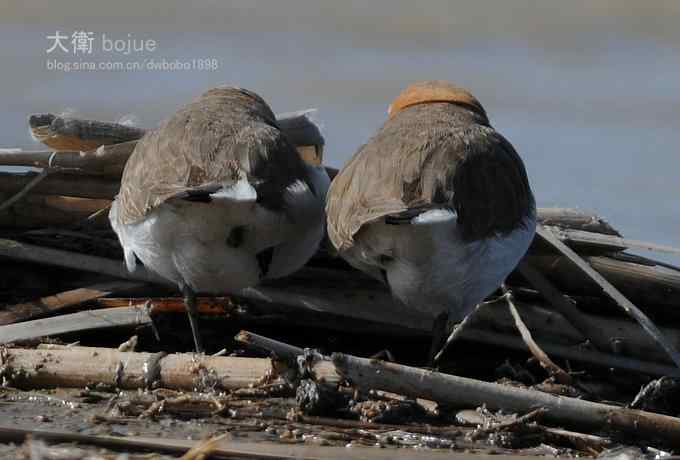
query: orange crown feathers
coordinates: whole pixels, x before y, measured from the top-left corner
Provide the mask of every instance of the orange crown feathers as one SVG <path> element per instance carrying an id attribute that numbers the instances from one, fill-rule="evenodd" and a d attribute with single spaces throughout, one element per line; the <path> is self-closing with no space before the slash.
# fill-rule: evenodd
<path id="1" fill-rule="evenodd" d="M 434 80 L 430 81 L 423 81 L 412 84 L 402 91 L 397 98 L 393 100 L 388 109 L 388 115 L 391 118 L 401 110 L 414 105 L 426 103 L 445 102 L 456 104 L 464 105 L 478 113 L 486 119 L 487 117 L 486 113 L 480 102 L 470 93 L 466 90 L 446 81 L 440 80 Z"/>

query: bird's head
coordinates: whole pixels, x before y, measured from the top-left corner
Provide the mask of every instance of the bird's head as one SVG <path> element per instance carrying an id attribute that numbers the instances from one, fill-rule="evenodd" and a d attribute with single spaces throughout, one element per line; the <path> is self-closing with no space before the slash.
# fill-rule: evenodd
<path id="1" fill-rule="evenodd" d="M 393 100 L 388 109 L 388 114 L 391 119 L 394 116 L 400 111 L 408 107 L 420 104 L 445 102 L 463 106 L 475 112 L 486 120 L 488 120 L 486 113 L 480 102 L 468 91 L 449 82 L 442 80 L 428 80 L 411 84 L 406 88 Z"/>
<path id="2" fill-rule="evenodd" d="M 311 165 L 316 166 L 320 166 L 323 161 L 323 150 L 325 142 L 319 123 L 316 120 L 316 109 L 308 109 L 299 111 L 280 114 L 277 115 L 277 122 L 281 130 L 288 138 L 295 147 L 302 160 Z"/>

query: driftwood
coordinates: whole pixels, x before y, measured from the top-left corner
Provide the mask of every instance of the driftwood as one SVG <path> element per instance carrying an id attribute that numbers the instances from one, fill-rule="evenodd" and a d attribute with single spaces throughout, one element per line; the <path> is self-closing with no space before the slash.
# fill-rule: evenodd
<path id="1" fill-rule="evenodd" d="M 558 238 L 568 246 L 588 252 L 594 250 L 601 252 L 616 252 L 628 249 L 641 249 L 651 251 L 680 255 L 680 249 L 664 245 L 660 245 L 655 243 L 629 239 L 613 235 L 605 235 L 600 233 L 549 226 L 549 230 Z"/>
<path id="2" fill-rule="evenodd" d="M 594 269 L 604 277 L 624 295 L 632 301 L 648 307 L 658 309 L 665 314 L 680 317 L 676 311 L 680 301 L 680 271 L 659 265 L 644 265 L 640 263 L 621 260 L 608 256 L 584 256 L 583 258 Z M 593 296 L 602 296 L 602 290 L 564 256 L 556 255 L 537 254 L 529 253 L 528 260 L 532 266 L 541 271 L 545 276 L 556 284 L 566 294 Z"/>
<path id="3" fill-rule="evenodd" d="M 83 311 L 75 313 L 62 315 L 51 318 L 40 319 L 0 326 L 0 344 L 36 339 L 47 336 L 117 327 L 131 327 L 151 324 L 151 318 L 145 306 L 130 306 L 132 307 Z"/>
<path id="4" fill-rule="evenodd" d="M 518 266 L 519 271 L 550 303 L 571 325 L 580 331 L 597 349 L 606 350 L 609 348 L 609 342 L 606 334 L 584 315 L 580 313 L 576 306 L 539 271 L 532 267 L 530 263 L 523 259 Z"/>
<path id="5" fill-rule="evenodd" d="M 621 369 L 656 376 L 669 376 L 680 378 L 680 370 L 676 367 L 640 359 L 626 357 L 609 353 L 605 353 L 577 346 L 558 344 L 542 341 L 541 348 L 551 356 L 557 356 L 571 361 L 594 365 L 600 367 Z M 523 351 L 527 348 L 523 340 L 515 335 L 492 332 L 486 329 L 471 328 L 467 339 L 481 343 Z"/>
<path id="6" fill-rule="evenodd" d="M 29 117 L 29 126 L 34 137 L 41 142 L 57 151 L 91 151 L 102 145 L 116 144 L 140 139 L 145 133 L 144 129 L 120 124 L 93 120 L 86 120 L 68 117 L 62 117 L 51 114 L 34 114 Z"/>
<path id="7" fill-rule="evenodd" d="M 270 360 L 262 358 L 216 357 L 193 354 L 178 354 L 123 352 L 108 348 L 73 346 L 42 349 L 3 348 L 4 376 L 10 380 L 12 385 L 21 388 L 44 388 L 63 387 L 80 388 L 99 383 L 108 384 L 121 389 L 141 389 L 158 387 L 185 391 L 206 390 L 232 390 L 251 387 L 272 376 L 273 368 Z M 314 367 L 317 378 L 337 380 L 334 365 L 326 361 Z"/>
<path id="8" fill-rule="evenodd" d="M 601 430 L 619 430 L 625 434 L 648 439 L 662 439 L 665 443 L 676 447 L 680 446 L 680 419 L 663 415 L 550 394 L 444 374 L 397 364 L 367 359 L 336 353 L 331 357 L 338 373 L 357 387 L 364 390 L 379 389 L 415 398 L 424 398 L 455 407 L 474 407 L 485 405 L 488 409 L 527 413 L 539 407 L 547 409 L 544 419 L 552 423 Z"/>
<path id="9" fill-rule="evenodd" d="M 676 365 L 680 368 L 680 355 L 675 346 L 666 339 L 663 334 L 651 320 L 601 275 L 589 265 L 584 260 L 555 237 L 550 230 L 539 225 L 537 228 L 537 234 L 567 258 L 594 282 L 630 316 L 636 320 L 646 332 L 652 336 L 655 340 L 668 354 Z"/>
<path id="10" fill-rule="evenodd" d="M 304 349 L 278 341 L 247 331 L 241 331 L 236 335 L 235 340 L 238 342 L 253 348 L 266 351 L 271 353 L 280 359 L 294 362 L 296 358 L 304 353 Z"/>
<path id="11" fill-rule="evenodd" d="M 32 189 L 32 193 L 38 193 L 48 195 L 56 195 L 87 198 L 112 199 L 118 192 L 120 185 L 118 180 L 109 179 L 104 177 L 90 176 L 80 176 L 75 178 L 71 175 L 61 172 L 55 172 L 50 174 L 42 180 Z M 5 192 L 13 194 L 18 192 L 38 176 L 39 173 L 16 173 L 0 172 L 0 192 Z"/>
<path id="12" fill-rule="evenodd" d="M 51 168 L 56 169 L 66 174 L 79 174 L 100 175 L 120 179 L 124 167 L 135 146 L 137 141 L 131 141 L 118 144 L 101 146 L 94 151 L 86 153 L 78 151 L 59 152 L 56 156 L 53 151 L 24 151 L 13 153 L 0 153 L 0 165 L 7 166 L 21 166 L 41 168 Z"/>
<path id="13" fill-rule="evenodd" d="M 118 278 L 163 284 L 167 286 L 168 282 L 140 267 L 133 273 L 129 273 L 123 262 L 105 258 L 33 245 L 7 239 L 0 239 L 0 256 L 43 264 L 57 266 L 109 275 Z"/>
<path id="14" fill-rule="evenodd" d="M 0 213 L 1 213 L 12 206 L 27 194 L 41 182 L 46 178 L 50 171 L 48 169 L 44 169 L 39 173 L 34 176 L 23 188 L 16 193 L 5 200 L 0 204 Z"/>
<path id="15" fill-rule="evenodd" d="M 327 446 L 322 448 L 301 444 L 255 442 L 242 440 L 220 439 L 210 452 L 209 458 L 231 459 L 272 460 L 389 460 L 395 459 L 395 451 L 391 449 L 370 449 Z M 0 439 L 6 442 L 22 443 L 29 436 L 33 439 L 39 439 L 55 443 L 74 443 L 98 446 L 126 452 L 140 451 L 145 452 L 151 451 L 177 455 L 181 455 L 202 444 L 201 442 L 164 437 L 120 436 L 91 435 L 61 431 L 52 431 L 37 429 L 25 429 L 0 424 Z M 408 459 L 419 460 L 464 460 L 469 458 L 469 454 L 460 452 L 408 449 Z M 493 455 L 494 460 L 540 460 L 544 457 L 497 455 Z"/>
<path id="16" fill-rule="evenodd" d="M 45 297 L 32 301 L 18 304 L 5 306 L 0 312 L 0 326 L 27 320 L 40 315 L 45 315 L 51 313 L 56 313 L 65 308 L 81 304 L 89 301 L 116 293 L 120 293 L 141 287 L 144 284 L 127 281 L 114 281 L 76 289 Z"/>
<path id="17" fill-rule="evenodd" d="M 603 347 L 598 350 L 605 352 L 615 352 L 648 360 L 664 362 L 671 362 L 666 354 L 658 346 L 651 337 L 642 330 L 636 323 L 624 318 L 598 316 L 577 312 L 582 316 L 582 320 L 590 323 L 590 328 L 598 331 L 597 336 Z M 584 345 L 590 338 L 586 332 L 576 326 L 559 312 L 542 305 L 530 302 L 516 301 L 517 306 L 527 326 L 535 337 L 542 343 L 548 342 L 566 345 Z M 485 305 L 476 313 L 471 327 L 478 329 L 484 329 L 506 333 L 512 333 L 514 329 L 514 324 L 511 316 L 506 309 L 493 305 Z M 676 346 L 680 345 L 680 331 L 669 328 L 662 328 L 663 332 Z M 473 334 L 464 333 L 462 337 L 469 340 L 474 339 Z M 614 350 L 614 339 L 617 343 L 618 348 Z"/>
<path id="18" fill-rule="evenodd" d="M 152 314 L 161 313 L 182 313 L 186 311 L 186 307 L 183 298 L 177 297 L 137 297 L 133 298 L 100 298 L 95 301 L 96 305 L 101 308 L 125 308 L 134 304 L 143 305 L 147 305 Z M 226 315 L 233 312 L 236 306 L 230 297 L 196 297 L 197 311 L 202 315 Z"/>
<path id="19" fill-rule="evenodd" d="M 581 230 L 609 235 L 621 236 L 619 232 L 613 228 L 610 224 L 596 214 L 578 209 L 568 208 L 538 208 L 537 215 L 539 223 L 548 226 L 550 225 L 568 229 Z"/>
<path id="20" fill-rule="evenodd" d="M 69 227 L 79 224 L 98 211 L 109 207 L 111 202 L 107 200 L 45 195 L 31 193 L 4 211 L 0 213 L 0 227 L 16 229 L 31 229 L 49 227 Z M 106 215 L 90 220 L 89 227 L 98 229 L 111 228 Z M 0 192 L 0 203 L 11 195 Z"/>

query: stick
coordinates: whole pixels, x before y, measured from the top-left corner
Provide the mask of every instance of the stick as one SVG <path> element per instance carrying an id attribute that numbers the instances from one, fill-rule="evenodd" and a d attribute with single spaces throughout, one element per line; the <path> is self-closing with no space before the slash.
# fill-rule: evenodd
<path id="1" fill-rule="evenodd" d="M 592 328 L 600 330 L 599 335 L 604 341 L 611 337 L 617 340 L 619 347 L 618 353 L 639 358 L 645 360 L 672 363 L 664 350 L 660 349 L 654 340 L 633 321 L 626 317 L 619 317 L 615 318 L 582 313 L 583 319 L 590 322 Z M 559 313 L 549 307 L 539 304 L 515 301 L 525 323 L 536 339 L 543 344 L 550 343 L 574 346 L 584 344 L 588 338 L 583 331 L 574 326 Z M 483 307 L 477 312 L 472 328 L 494 331 L 514 335 L 516 328 L 513 317 L 508 310 L 504 308 Z M 663 333 L 675 344 L 680 343 L 680 332 L 676 329 L 662 328 Z M 614 353 L 613 347 L 609 345 L 600 351 Z M 472 334 L 463 334 L 463 338 L 470 340 L 475 338 Z M 591 349 L 589 346 L 581 349 Z"/>
<path id="2" fill-rule="evenodd" d="M 437 353 L 434 357 L 434 363 L 438 363 L 441 358 L 451 345 L 455 341 L 465 332 L 466 328 L 470 321 L 475 315 L 483 304 L 477 304 L 471 312 L 459 323 L 454 326 L 453 330 L 448 337 L 442 347 Z"/>
<path id="3" fill-rule="evenodd" d="M 13 153 L 0 153 L 0 165 L 9 166 L 23 166 L 41 168 L 55 167 L 66 174 L 87 174 L 109 176 L 117 179 L 121 177 L 123 169 L 127 160 L 134 150 L 137 141 L 130 141 L 117 144 L 100 146 L 96 151 L 85 153 L 78 151 L 61 151 L 55 155 L 53 151 L 24 151 Z"/>
<path id="4" fill-rule="evenodd" d="M 432 329 L 432 317 L 415 311 L 394 300 L 389 290 L 378 282 L 354 271 L 348 271 L 312 268 L 305 268 L 285 279 L 241 291 L 239 296 L 264 303 L 272 303 L 297 306 L 310 310 L 350 317 L 385 325 L 398 325 L 402 335 L 409 329 L 412 335 L 422 336 L 424 330 L 429 334 Z M 357 301 L 362 301 L 362 308 L 357 308 Z M 387 328 L 384 333 L 391 333 Z"/>
<path id="5" fill-rule="evenodd" d="M 47 195 L 29 194 L 18 203 L 16 203 L 0 215 L 0 227 L 16 229 L 32 228 L 59 227 L 63 228 L 75 225 L 99 209 L 110 205 L 110 201 L 106 200 Z M 98 219 L 91 222 L 92 226 L 99 229 L 111 227 L 107 219 Z M 12 193 L 0 192 L 0 201 Z"/>
<path id="6" fill-rule="evenodd" d="M 370 457 L 366 449 L 326 446 L 321 448 L 305 445 L 287 444 L 221 439 L 210 454 L 211 458 L 263 460 L 364 460 L 368 458 L 375 460 L 392 460 L 395 456 L 394 449 L 370 449 Z M 139 436 L 122 436 L 88 435 L 57 431 L 19 428 L 0 424 L 0 438 L 6 442 L 22 443 L 27 436 L 55 443 L 74 443 L 94 445 L 125 452 L 136 451 L 148 451 L 179 455 L 183 454 L 201 442 L 180 439 L 147 437 Z M 468 458 L 469 454 L 459 454 L 454 452 L 438 453 L 428 450 L 408 449 L 408 458 L 415 460 L 431 460 L 435 458 L 462 460 Z M 495 460 L 512 460 L 516 458 L 512 456 L 494 455 Z M 540 460 L 540 458 L 526 456 L 527 460 Z"/>
<path id="7" fill-rule="evenodd" d="M 50 174 L 33 187 L 32 192 L 37 193 L 51 195 L 57 195 L 87 198 L 112 199 L 118 192 L 120 186 L 118 180 L 112 180 L 104 177 L 94 176 L 80 176 L 76 178 L 72 175 L 67 174 L 63 172 L 55 172 Z M 4 192 L 15 193 L 24 188 L 40 174 L 36 173 L 16 173 L 0 172 L 0 191 Z"/>
<path id="8" fill-rule="evenodd" d="M 331 357 L 338 373 L 362 390 L 379 389 L 415 398 L 422 398 L 453 406 L 475 407 L 484 405 L 491 410 L 500 410 L 527 413 L 540 406 L 546 409 L 545 420 L 559 425 L 586 426 L 596 430 L 612 429 L 643 438 L 661 438 L 670 445 L 680 447 L 680 419 L 673 417 L 555 395 L 424 370 L 407 366 L 361 358 L 335 353 Z"/>
<path id="9" fill-rule="evenodd" d="M 582 210 L 570 208 L 538 208 L 537 213 L 538 221 L 544 225 L 553 225 L 562 228 L 581 230 L 610 235 L 621 236 L 619 232 L 603 219 L 595 214 Z"/>
<path id="10" fill-rule="evenodd" d="M 104 308 L 124 308 L 135 304 L 140 305 L 144 304 L 149 306 L 151 314 L 164 313 L 186 313 L 186 306 L 182 297 L 136 297 L 134 298 L 101 298 L 96 301 L 97 306 Z M 230 297 L 197 297 L 196 302 L 197 312 L 202 315 L 220 315 L 225 316 L 233 313 L 237 306 Z"/>
<path id="11" fill-rule="evenodd" d="M 272 353 L 280 359 L 288 361 L 295 361 L 297 357 L 303 354 L 304 349 L 271 339 L 248 331 L 242 330 L 234 338 L 236 341 L 246 345 L 252 347 Z"/>
<path id="12" fill-rule="evenodd" d="M 558 312 L 578 330 L 599 350 L 607 350 L 609 347 L 609 342 L 601 329 L 597 328 L 595 324 L 578 311 L 577 307 L 565 296 L 539 271 L 532 267 L 530 263 L 525 259 L 520 262 L 518 269 L 520 273 L 545 297 Z"/>
<path id="13" fill-rule="evenodd" d="M 508 290 L 505 294 L 509 309 L 514 319 L 515 324 L 521 335 L 523 340 L 533 355 L 539 362 L 543 368 L 547 370 L 551 375 L 555 377 L 558 383 L 568 385 L 572 383 L 571 376 L 553 362 L 549 357 L 539 346 L 534 340 L 530 332 L 522 320 L 520 315 L 512 299 L 512 293 Z"/>
<path id="14" fill-rule="evenodd" d="M 544 408 L 537 408 L 523 415 L 507 421 L 499 423 L 488 428 L 479 428 L 470 433 L 470 440 L 477 440 L 496 432 L 509 430 L 535 421 L 545 415 L 546 411 Z"/>
<path id="15" fill-rule="evenodd" d="M 669 268 L 667 264 L 654 262 L 649 259 L 635 257 L 633 261 L 628 254 L 625 260 L 621 260 L 621 256 L 626 253 L 615 253 L 610 256 L 584 256 L 585 260 L 598 272 L 632 301 L 651 307 L 661 308 L 666 307 L 664 311 L 673 312 L 680 303 L 680 271 L 676 268 Z M 563 292 L 570 294 L 595 295 L 602 295 L 602 289 L 591 281 L 589 277 L 566 257 L 550 254 L 539 254 L 532 250 L 528 257 L 529 263 L 558 285 Z"/>
<path id="16" fill-rule="evenodd" d="M 54 295 L 41 298 L 30 302 L 6 306 L 0 312 L 0 325 L 5 325 L 27 320 L 39 315 L 43 315 L 49 313 L 55 313 L 65 308 L 77 305 L 116 293 L 122 292 L 142 287 L 143 283 L 137 283 L 126 281 L 113 281 L 67 291 Z"/>
<path id="17" fill-rule="evenodd" d="M 193 447 L 182 456 L 179 460 L 202 460 L 217 450 L 217 446 L 218 442 L 230 435 L 228 433 L 224 433 L 213 437 L 201 442 Z"/>
<path id="18" fill-rule="evenodd" d="M 680 272 L 680 266 L 665 262 L 641 256 L 635 254 L 631 254 L 623 252 L 619 252 L 617 253 L 610 253 L 609 257 L 618 261 L 628 262 L 645 266 L 652 267 L 661 267 L 668 268 L 676 272 Z"/>
<path id="19" fill-rule="evenodd" d="M 29 182 L 18 192 L 3 202 L 0 206 L 0 212 L 4 211 L 20 200 L 24 196 L 32 189 L 39 184 L 42 180 L 46 178 L 50 171 L 49 169 L 44 169 L 38 174 Z"/>
<path id="20" fill-rule="evenodd" d="M 607 368 L 614 368 L 632 371 L 657 376 L 672 376 L 680 379 L 680 370 L 674 366 L 669 366 L 652 362 L 589 350 L 574 346 L 569 346 L 545 342 L 542 348 L 552 355 L 578 362 L 590 364 Z M 526 350 L 526 345 L 521 338 L 509 335 L 471 327 L 466 339 L 488 344 L 520 350 Z"/>
<path id="21" fill-rule="evenodd" d="M 536 230 L 537 234 L 567 258 L 584 273 L 590 277 L 595 283 L 630 316 L 636 320 L 656 341 L 669 355 L 675 364 L 680 368 L 680 355 L 672 344 L 668 342 L 656 325 L 640 310 L 603 277 L 574 252 L 552 234 L 551 231 L 539 225 Z"/>
<path id="22" fill-rule="evenodd" d="M 556 227 L 550 227 L 550 231 L 559 239 L 569 245 L 586 250 L 591 249 L 596 249 L 613 252 L 631 248 L 680 255 L 680 249 L 669 246 L 637 240 L 623 238 L 613 235 L 607 235 L 586 231 L 571 229 L 563 229 Z"/>
<path id="23" fill-rule="evenodd" d="M 109 348 L 76 346 L 72 347 L 52 347 L 36 349 L 3 348 L 5 363 L 9 370 L 3 374 L 10 377 L 12 385 L 22 388 L 82 388 L 98 382 L 108 383 L 122 389 L 140 389 L 159 387 L 185 391 L 232 390 L 251 387 L 260 383 L 274 372 L 270 358 L 215 357 L 190 353 L 182 354 L 123 352 Z M 315 377 L 327 381 L 338 381 L 338 376 L 332 363 L 325 361 L 314 366 Z"/>
<path id="24" fill-rule="evenodd" d="M 46 145 L 56 150 L 73 150 L 86 151 L 93 150 L 101 145 L 114 144 L 140 139 L 145 133 L 145 129 L 115 123 L 56 116 L 52 114 L 34 114 L 29 117 L 29 125 L 35 138 Z"/>
<path id="25" fill-rule="evenodd" d="M 139 267 L 134 273 L 127 272 L 124 262 L 105 258 L 38 246 L 7 239 L 0 238 L 0 256 L 27 261 L 104 274 L 118 278 L 168 285 L 167 281 Z"/>
<path id="26" fill-rule="evenodd" d="M 85 311 L 53 317 L 0 326 L 0 344 L 10 343 L 18 341 L 37 339 L 46 336 L 118 327 L 132 327 L 150 324 L 151 320 L 147 311 L 143 306 L 131 306 L 133 307 Z"/>

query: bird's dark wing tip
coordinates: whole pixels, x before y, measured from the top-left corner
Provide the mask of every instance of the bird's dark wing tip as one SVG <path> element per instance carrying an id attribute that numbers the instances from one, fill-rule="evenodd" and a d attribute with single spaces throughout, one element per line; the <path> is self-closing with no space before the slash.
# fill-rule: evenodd
<path id="1" fill-rule="evenodd" d="M 171 197 L 171 199 L 177 199 L 194 202 L 199 202 L 208 203 L 212 201 L 211 193 L 213 194 L 220 190 L 223 186 L 216 184 L 212 184 L 199 187 L 189 189 L 179 192 Z"/>
<path id="2" fill-rule="evenodd" d="M 426 204 L 419 206 L 413 207 L 401 212 L 385 216 L 385 223 L 389 225 L 415 225 L 425 222 L 418 222 L 418 217 L 430 211 L 441 211 L 443 215 L 450 215 L 450 219 L 455 217 L 455 212 L 449 207 L 437 204 Z"/>

